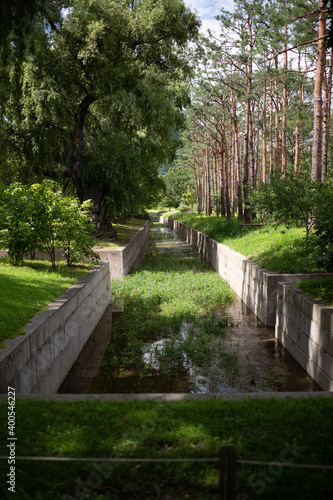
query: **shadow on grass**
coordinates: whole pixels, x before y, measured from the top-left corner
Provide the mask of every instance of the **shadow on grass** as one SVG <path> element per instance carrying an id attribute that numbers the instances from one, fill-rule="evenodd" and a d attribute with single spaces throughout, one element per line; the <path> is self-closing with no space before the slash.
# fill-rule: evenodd
<path id="1" fill-rule="evenodd" d="M 239 459 L 316 464 L 332 464 L 333 430 L 327 415 L 333 411 L 333 401 L 330 397 L 304 400 L 275 400 L 232 402 L 218 400 L 165 403 L 137 401 L 119 403 L 102 401 L 62 403 L 17 401 L 17 435 L 20 455 L 86 457 L 187 458 L 217 458 L 219 447 L 227 445 L 235 445 Z M 35 498 L 46 500 L 75 498 L 114 499 L 182 499 L 218 499 L 218 473 L 216 464 L 97 464 L 24 462 L 16 461 L 17 490 L 21 499 Z M 326 500 L 332 498 L 331 488 L 332 472 L 301 470 L 284 470 L 278 466 L 269 465 L 260 467 L 239 466 L 237 492 L 241 498 Z M 2 481 L 0 489 L 4 499 L 13 498 Z M 5 454 L 5 435 L 0 443 Z M 2 473 L 9 467 L 2 462 Z M 3 403 L 2 414 L 7 411 Z"/>

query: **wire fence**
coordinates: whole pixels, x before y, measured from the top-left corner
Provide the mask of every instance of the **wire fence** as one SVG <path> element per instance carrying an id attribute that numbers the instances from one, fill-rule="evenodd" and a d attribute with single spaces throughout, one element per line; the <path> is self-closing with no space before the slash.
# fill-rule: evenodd
<path id="1" fill-rule="evenodd" d="M 91 458 L 69 457 L 46 457 L 16 456 L 15 460 L 28 461 L 70 462 L 93 462 L 118 464 L 127 463 L 198 463 L 203 462 L 218 463 L 219 469 L 219 500 L 236 500 L 236 490 L 237 468 L 237 464 L 255 466 L 278 466 L 282 468 L 312 469 L 317 470 L 333 470 L 333 465 L 322 465 L 302 464 L 275 462 L 270 462 L 249 460 L 237 459 L 235 447 L 227 446 L 220 449 L 218 458 L 186 458 L 182 459 L 170 458 Z M 0 460 L 8 460 L 8 456 L 0 456 Z"/>

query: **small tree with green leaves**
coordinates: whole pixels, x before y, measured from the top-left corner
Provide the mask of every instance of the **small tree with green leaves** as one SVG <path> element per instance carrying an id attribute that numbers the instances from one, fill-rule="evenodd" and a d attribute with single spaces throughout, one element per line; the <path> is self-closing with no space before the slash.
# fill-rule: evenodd
<path id="1" fill-rule="evenodd" d="M 29 195 L 29 188 L 19 183 L 15 183 L 8 187 L 0 186 L 0 244 L 2 249 L 7 249 L 9 258 L 15 265 L 19 265 L 23 260 L 24 255 L 35 250 L 39 246 L 36 234 L 33 229 L 31 217 L 31 209 Z"/>
<path id="2" fill-rule="evenodd" d="M 55 181 L 45 180 L 40 184 L 34 184 L 29 187 L 16 183 L 3 190 L 0 200 L 1 247 L 8 249 L 9 258 L 17 265 L 21 263 L 25 254 L 36 249 L 48 252 L 54 270 L 55 269 L 56 247 L 63 248 L 68 266 L 85 258 L 99 260 L 98 256 L 92 249 L 93 244 L 92 235 L 93 226 L 89 214 L 90 202 L 86 201 L 81 205 L 77 199 L 63 196 L 59 186 Z"/>
<path id="3" fill-rule="evenodd" d="M 253 191 L 250 197 L 250 201 L 257 213 L 261 214 L 263 218 L 277 225 L 301 222 L 306 230 L 306 234 L 304 246 L 305 253 L 307 253 L 307 245 L 310 232 L 315 226 L 315 220 L 316 194 L 318 186 L 317 182 L 311 181 L 310 172 L 305 169 L 296 176 L 292 169 L 287 170 L 282 178 L 273 178 L 269 184 L 262 184 L 257 190 Z"/>
<path id="4" fill-rule="evenodd" d="M 59 201 L 61 208 L 61 221 L 57 229 L 57 240 L 60 246 L 64 251 L 68 267 L 79 261 L 84 257 L 95 261 L 99 261 L 99 255 L 92 250 L 93 244 L 93 233 L 95 229 L 90 216 L 92 204 L 90 200 L 85 201 L 81 204 L 77 198 L 62 197 Z"/>

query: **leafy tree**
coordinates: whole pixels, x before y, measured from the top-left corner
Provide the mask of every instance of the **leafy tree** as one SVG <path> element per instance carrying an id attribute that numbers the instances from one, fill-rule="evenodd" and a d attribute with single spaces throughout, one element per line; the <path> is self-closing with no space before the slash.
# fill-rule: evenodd
<path id="1" fill-rule="evenodd" d="M 165 186 L 165 191 L 163 196 L 161 200 L 161 204 L 167 207 L 178 207 L 187 192 L 195 194 L 194 175 L 191 169 L 184 167 L 172 167 L 162 178 L 164 182 Z"/>
<path id="2" fill-rule="evenodd" d="M 4 185 L 0 185 L 0 237 L 1 247 L 8 250 L 9 258 L 17 265 L 21 263 L 25 254 L 34 250 L 39 247 L 35 233 L 31 225 L 31 207 L 28 192 L 28 188 L 18 183 L 14 183 L 11 187 L 6 189 Z"/>
<path id="3" fill-rule="evenodd" d="M 98 256 L 92 249 L 93 241 L 91 235 L 92 228 L 89 213 L 90 203 L 86 202 L 81 205 L 77 199 L 63 196 L 57 183 L 48 179 L 39 184 L 34 184 L 29 187 L 16 183 L 3 190 L 1 197 L 0 206 L 1 246 L 8 249 L 9 258 L 16 264 L 21 263 L 26 253 L 37 249 L 48 253 L 54 270 L 55 268 L 55 251 L 57 247 L 63 248 L 68 265 L 81 260 L 83 256 L 98 261 Z"/>
<path id="4" fill-rule="evenodd" d="M 179 129 L 183 121 L 182 109 L 189 99 L 187 80 L 191 73 L 186 44 L 197 35 L 199 21 L 181 0 L 143 0 L 136 2 L 109 0 L 73 0 L 68 15 L 51 29 L 45 31 L 45 23 L 36 21 L 33 45 L 27 48 L 22 78 L 16 95 L 7 100 L 7 113 L 19 137 L 26 137 L 29 163 L 38 166 L 42 175 L 71 179 L 81 202 L 90 197 L 93 201 L 93 218 L 98 231 L 112 233 L 112 227 L 107 218 L 108 213 L 116 211 L 112 208 L 115 193 L 109 168 L 114 168 L 118 172 L 132 163 L 132 171 L 138 168 L 142 173 L 148 156 L 150 168 L 148 176 L 157 184 L 157 169 L 159 162 L 172 160 L 178 141 L 172 134 L 172 128 Z M 96 151 L 91 141 L 101 133 L 102 155 L 89 162 L 87 157 Z M 113 148 L 115 155 L 100 172 L 93 168 Z M 118 204 L 129 207 L 133 199 L 126 191 L 122 200 L 117 199 Z M 139 181 L 136 187 L 137 194 L 142 189 L 142 176 L 133 174 Z M 126 185 L 133 175 L 126 174 Z M 18 95 L 20 106 L 14 106 Z"/>

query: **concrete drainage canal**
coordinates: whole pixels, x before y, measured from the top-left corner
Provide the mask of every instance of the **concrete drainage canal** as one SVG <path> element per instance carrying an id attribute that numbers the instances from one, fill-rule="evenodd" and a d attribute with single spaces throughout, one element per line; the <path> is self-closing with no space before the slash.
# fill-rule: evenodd
<path id="1" fill-rule="evenodd" d="M 243 392 L 270 392 L 321 391 L 317 385 L 274 337 L 274 329 L 263 326 L 239 299 L 235 298 L 229 287 L 209 265 L 201 261 L 195 252 L 169 229 L 153 221 L 151 228 L 149 247 L 146 259 L 142 265 L 123 280 L 112 284 L 112 292 L 116 299 L 107 309 L 57 393 L 81 394 L 186 393 L 201 394 Z"/>

